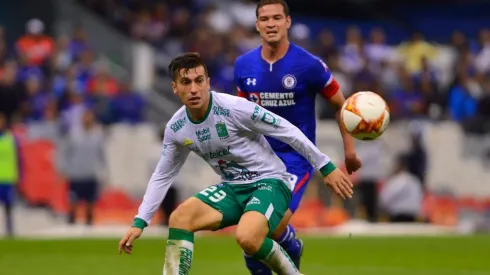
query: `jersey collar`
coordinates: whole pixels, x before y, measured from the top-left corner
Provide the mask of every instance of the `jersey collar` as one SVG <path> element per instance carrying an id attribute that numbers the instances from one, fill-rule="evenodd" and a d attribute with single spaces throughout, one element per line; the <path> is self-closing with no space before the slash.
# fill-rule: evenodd
<path id="1" fill-rule="evenodd" d="M 208 107 L 204 116 L 201 120 L 193 120 L 186 106 L 186 114 L 190 122 L 194 124 L 200 124 L 205 121 L 208 117 L 212 108 L 212 104 L 213 100 L 212 99 L 213 93 L 211 90 L 209 93 L 209 102 Z"/>

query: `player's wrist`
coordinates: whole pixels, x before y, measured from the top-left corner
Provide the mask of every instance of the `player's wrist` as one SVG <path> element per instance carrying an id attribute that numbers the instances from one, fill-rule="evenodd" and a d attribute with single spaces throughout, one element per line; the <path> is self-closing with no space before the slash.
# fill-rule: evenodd
<path id="1" fill-rule="evenodd" d="M 147 227 L 147 224 L 143 219 L 139 218 L 135 218 L 133 221 L 132 227 L 138 228 L 142 230 L 144 230 L 145 227 Z"/>
<path id="2" fill-rule="evenodd" d="M 332 161 L 331 161 L 319 169 L 319 170 L 324 178 L 326 176 L 328 175 L 334 171 L 337 167 L 334 165 Z"/>

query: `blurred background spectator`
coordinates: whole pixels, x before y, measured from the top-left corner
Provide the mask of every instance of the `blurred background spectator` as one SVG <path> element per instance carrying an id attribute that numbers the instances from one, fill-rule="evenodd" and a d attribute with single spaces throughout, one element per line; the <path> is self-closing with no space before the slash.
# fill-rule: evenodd
<path id="1" fill-rule="evenodd" d="M 385 211 L 388 214 L 390 222 L 415 222 L 421 213 L 423 197 L 422 184 L 419 179 L 409 172 L 407 168 L 408 161 L 404 155 L 398 157 L 397 163 L 394 172 L 386 183 L 380 194 L 380 201 L 381 209 Z"/>

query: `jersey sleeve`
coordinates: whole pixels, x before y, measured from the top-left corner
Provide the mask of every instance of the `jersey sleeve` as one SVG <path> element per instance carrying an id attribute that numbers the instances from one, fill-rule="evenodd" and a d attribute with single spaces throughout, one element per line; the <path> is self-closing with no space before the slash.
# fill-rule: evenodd
<path id="1" fill-rule="evenodd" d="M 248 94 L 245 90 L 241 82 L 241 76 L 240 78 L 241 68 L 241 61 L 240 63 L 241 58 L 240 57 L 235 61 L 234 68 L 234 83 L 236 87 L 237 91 L 237 96 L 248 99 Z"/>
<path id="2" fill-rule="evenodd" d="M 136 217 L 145 221 L 147 225 L 148 225 L 165 197 L 169 188 L 185 162 L 190 151 L 176 142 L 174 140 L 172 131 L 168 128 L 166 128 L 164 137 L 163 146 L 160 158 L 156 168 L 151 177 L 141 204 L 138 210 Z"/>
<path id="3" fill-rule="evenodd" d="M 318 58 L 314 58 L 309 72 L 310 80 L 313 89 L 319 93 L 324 97 L 328 99 L 335 95 L 339 90 L 340 88 L 338 83 L 335 79 L 325 62 Z"/>
<path id="4" fill-rule="evenodd" d="M 331 162 L 331 159 L 326 155 L 320 152 L 320 150 L 305 136 L 302 131 L 285 119 L 271 112 L 252 102 L 242 99 L 238 99 L 233 112 L 233 118 L 238 128 L 246 131 L 255 132 L 278 139 L 289 145 L 306 158 L 311 163 L 314 168 L 323 172 L 325 167 Z"/>

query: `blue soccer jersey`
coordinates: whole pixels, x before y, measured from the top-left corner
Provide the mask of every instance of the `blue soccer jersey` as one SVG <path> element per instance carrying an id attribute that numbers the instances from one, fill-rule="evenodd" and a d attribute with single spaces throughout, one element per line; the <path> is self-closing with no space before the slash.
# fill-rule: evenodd
<path id="1" fill-rule="evenodd" d="M 238 90 L 238 95 L 246 98 L 283 117 L 299 128 L 311 141 L 315 144 L 316 127 L 315 104 L 315 98 L 318 93 L 327 98 L 332 97 L 339 89 L 338 85 L 327 66 L 322 60 L 300 47 L 291 43 L 285 56 L 273 63 L 269 63 L 262 58 L 261 54 L 262 46 L 246 53 L 238 58 L 235 63 L 234 80 Z M 313 170 L 308 161 L 287 144 L 273 138 L 267 137 L 273 149 L 286 165 L 289 172 L 297 176 L 295 192 L 302 188 L 309 179 Z"/>

